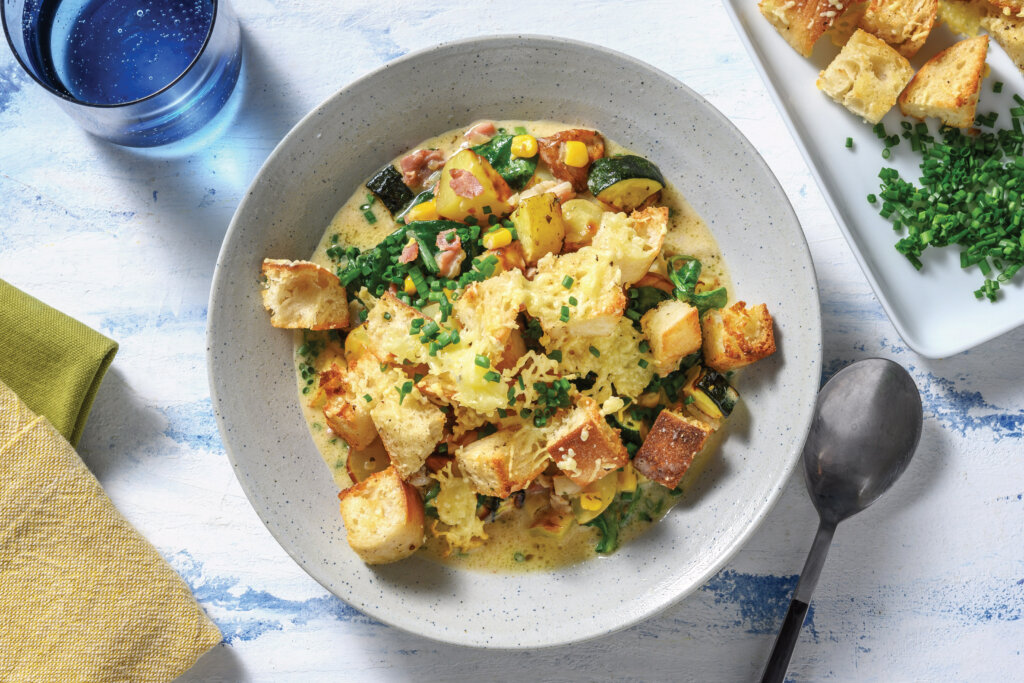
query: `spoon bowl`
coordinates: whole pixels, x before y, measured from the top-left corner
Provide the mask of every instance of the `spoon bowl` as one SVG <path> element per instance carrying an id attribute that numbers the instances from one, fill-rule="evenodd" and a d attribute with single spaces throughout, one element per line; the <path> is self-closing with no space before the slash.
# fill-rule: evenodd
<path id="1" fill-rule="evenodd" d="M 803 453 L 805 481 L 813 502 L 823 521 L 836 523 L 866 508 L 891 486 L 907 467 L 919 441 L 922 427 L 922 406 L 919 393 L 911 377 L 900 365 L 888 360 L 875 358 L 854 363 L 837 373 L 820 392 L 816 412 Z"/>

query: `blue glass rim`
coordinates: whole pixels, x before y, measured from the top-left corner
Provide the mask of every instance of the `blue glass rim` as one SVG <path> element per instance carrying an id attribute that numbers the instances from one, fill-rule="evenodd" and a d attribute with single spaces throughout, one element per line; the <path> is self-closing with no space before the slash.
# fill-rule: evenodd
<path id="1" fill-rule="evenodd" d="M 166 85 L 147 96 L 130 101 L 113 104 L 90 103 L 76 99 L 69 94 L 56 89 L 49 84 L 39 79 L 24 61 L 16 48 L 8 29 L 6 14 L 6 2 L 0 0 L 0 19 L 9 48 L 24 72 L 28 74 L 33 80 L 52 94 L 66 101 L 79 106 L 101 109 L 113 109 L 131 106 L 154 98 L 171 89 L 185 77 L 199 61 L 206 51 L 216 25 L 220 0 L 211 0 L 213 7 L 210 25 L 203 42 L 193 59 L 183 71 Z"/>

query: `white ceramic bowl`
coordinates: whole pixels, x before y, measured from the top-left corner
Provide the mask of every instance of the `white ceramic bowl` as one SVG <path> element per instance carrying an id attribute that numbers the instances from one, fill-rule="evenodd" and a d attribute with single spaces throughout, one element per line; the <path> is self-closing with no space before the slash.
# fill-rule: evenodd
<path id="1" fill-rule="evenodd" d="M 276 148 L 255 179 L 235 215 L 219 255 L 209 310 L 209 374 L 214 408 L 225 445 L 244 491 L 273 536 L 309 574 L 345 602 L 388 624 L 443 641 L 482 647 L 533 648 L 585 640 L 634 624 L 692 592 L 718 571 L 748 538 L 773 504 L 796 462 L 808 428 L 820 377 L 821 339 L 818 297 L 811 260 L 798 222 L 780 186 L 756 151 L 719 112 L 677 80 L 635 59 L 594 46 L 560 39 L 509 35 L 446 44 L 399 59 L 343 89 L 304 118 Z M 455 570 L 420 557 L 381 567 L 366 567 L 347 546 L 333 483 L 308 434 L 298 405 L 290 332 L 271 328 L 258 293 L 258 270 L 263 257 L 307 258 L 339 205 L 382 164 L 431 135 L 480 119 L 555 119 L 593 127 L 654 161 L 711 226 L 731 269 L 738 297 L 767 304 L 775 316 L 779 352 L 742 373 L 739 383 L 743 406 L 728 420 L 727 435 L 691 489 L 663 521 L 613 555 L 551 572 L 504 575 Z"/>

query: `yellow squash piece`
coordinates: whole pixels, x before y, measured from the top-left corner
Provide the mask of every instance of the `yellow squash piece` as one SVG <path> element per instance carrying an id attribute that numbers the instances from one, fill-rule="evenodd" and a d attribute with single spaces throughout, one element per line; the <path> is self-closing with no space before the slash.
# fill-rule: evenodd
<path id="1" fill-rule="evenodd" d="M 579 524 L 584 524 L 598 517 L 612 502 L 618 490 L 619 472 L 611 472 L 611 473 L 583 488 L 580 494 L 571 500 L 573 514 Z"/>

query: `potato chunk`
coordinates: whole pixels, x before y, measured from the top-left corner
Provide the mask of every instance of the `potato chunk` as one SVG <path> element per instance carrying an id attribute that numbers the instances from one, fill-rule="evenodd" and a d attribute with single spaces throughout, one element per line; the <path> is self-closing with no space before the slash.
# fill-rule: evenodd
<path id="1" fill-rule="evenodd" d="M 395 467 L 391 467 L 372 475 L 362 482 L 340 493 L 340 512 L 346 528 L 348 543 L 366 564 L 380 564 L 393 562 L 406 558 L 417 550 L 424 542 L 424 506 L 417 490 L 404 482 Z"/>
<path id="2" fill-rule="evenodd" d="M 684 302 L 670 299 L 662 302 L 656 307 L 645 313 L 641 319 L 641 326 L 650 344 L 656 363 L 656 370 L 662 377 L 678 369 L 681 359 L 700 350 L 702 343 L 700 316 L 696 308 Z"/>
<path id="3" fill-rule="evenodd" d="M 694 456 L 702 450 L 709 436 L 714 430 L 712 426 L 699 420 L 665 409 L 660 412 L 645 440 L 633 460 L 634 468 L 646 477 L 671 489 L 675 488 L 692 463 Z"/>
<path id="4" fill-rule="evenodd" d="M 550 253 L 558 254 L 561 250 L 566 230 L 557 198 L 554 194 L 546 193 L 524 198 L 512 214 L 511 218 L 522 246 L 524 258 L 528 264 L 535 264 L 542 257 Z"/>
<path id="5" fill-rule="evenodd" d="M 744 366 L 771 355 L 776 350 L 772 318 L 764 303 L 747 309 L 745 302 L 740 301 L 725 309 L 709 311 L 702 320 L 703 338 L 703 351 L 706 365 L 720 372 L 725 372 Z"/>
<path id="6" fill-rule="evenodd" d="M 487 215 L 483 208 L 488 207 L 491 213 L 501 216 L 509 213 L 511 209 L 507 201 L 512 194 L 512 190 L 502 176 L 492 167 L 488 161 L 469 149 L 464 149 L 451 157 L 443 168 L 440 181 L 437 188 L 436 209 L 440 216 L 453 220 L 463 221 L 471 215 L 486 225 Z"/>
<path id="7" fill-rule="evenodd" d="M 271 324 L 277 328 L 321 330 L 344 329 L 349 325 L 349 311 L 345 288 L 340 283 L 339 278 L 328 270 L 310 262 L 275 259 L 264 259 L 262 266 L 262 275 L 264 279 L 262 294 L 263 305 L 271 314 Z"/>

